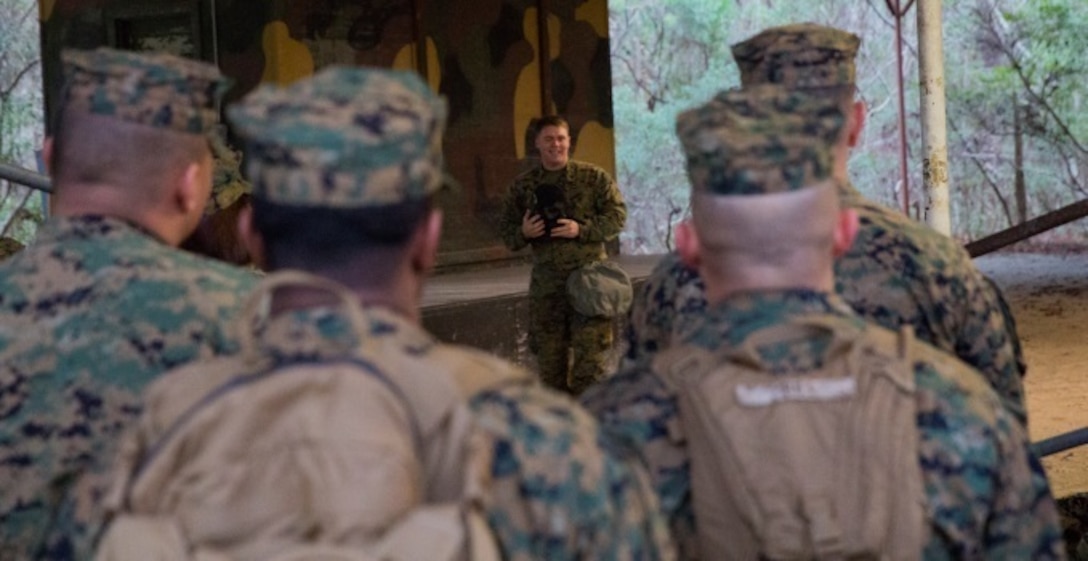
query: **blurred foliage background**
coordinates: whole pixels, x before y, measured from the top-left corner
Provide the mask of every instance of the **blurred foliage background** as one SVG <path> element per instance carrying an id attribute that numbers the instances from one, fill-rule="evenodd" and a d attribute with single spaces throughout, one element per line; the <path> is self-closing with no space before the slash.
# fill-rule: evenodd
<path id="1" fill-rule="evenodd" d="M 894 20 L 884 0 L 825 0 L 817 3 L 788 0 L 610 0 L 610 22 L 617 149 L 617 178 L 629 204 L 630 218 L 622 239 L 624 253 L 656 253 L 672 248 L 671 228 L 688 213 L 688 185 L 673 129 L 677 112 L 706 101 L 716 92 L 740 84 L 728 46 L 771 26 L 808 20 L 858 33 L 863 40 L 857 63 L 860 95 L 868 105 L 866 129 L 860 146 L 852 153 L 851 176 L 857 188 L 869 197 L 898 208 L 902 199 L 898 154 L 899 138 Z M 975 239 L 1088 197 L 1088 112 L 1085 83 L 1088 72 L 1088 3 L 1084 0 L 943 0 L 943 13 L 953 235 L 963 241 Z M 904 52 L 911 215 L 917 217 L 922 204 L 916 6 L 903 17 Z M 1045 241 L 1081 242 L 1088 238 L 1088 225 L 1082 220 L 1042 235 Z"/>
<path id="2" fill-rule="evenodd" d="M 38 170 L 37 151 L 41 146 L 44 128 L 39 39 L 38 7 L 36 0 L 0 0 L 0 162 L 15 165 L 32 170 Z M 41 193 L 0 179 L 0 238 L 8 237 L 25 243 L 32 237 L 42 220 L 45 198 Z"/>

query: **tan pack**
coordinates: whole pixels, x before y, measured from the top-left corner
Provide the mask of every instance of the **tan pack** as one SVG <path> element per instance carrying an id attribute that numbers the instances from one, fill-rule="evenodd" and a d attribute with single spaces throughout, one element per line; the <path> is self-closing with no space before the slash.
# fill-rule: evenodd
<path id="1" fill-rule="evenodd" d="M 716 354 L 693 348 L 674 349 L 659 357 L 654 368 L 678 394 L 681 421 L 691 459 L 692 494 L 702 560 L 912 560 L 920 558 L 924 540 L 923 488 L 919 463 L 913 366 L 911 358 L 912 333 L 907 327 L 899 334 L 832 315 L 816 315 L 757 331 L 739 348 Z M 771 374 L 761 358 L 758 349 L 812 340 L 818 337 L 830 339 L 823 367 L 800 374 Z"/>
<path id="2" fill-rule="evenodd" d="M 256 433 L 278 413 L 316 406 L 305 397 L 309 373 L 305 366 L 275 370 L 273 375 L 238 376 L 264 359 L 256 354 L 256 342 L 251 331 L 272 291 L 287 284 L 319 288 L 334 294 L 357 333 L 367 333 L 370 329 L 355 296 L 336 283 L 294 271 L 270 276 L 250 299 L 241 318 L 246 328 L 239 356 L 186 367 L 199 370 L 200 375 L 156 404 L 157 419 L 166 419 L 159 442 L 140 444 L 134 437 L 125 442 L 110 495 L 104 502 L 116 514 L 96 550 L 96 561 L 232 561 L 233 557 L 205 544 L 191 544 L 184 530 L 194 524 L 212 524 L 202 511 L 182 512 L 170 495 L 188 491 L 184 479 L 194 473 L 216 473 L 223 455 L 194 453 L 193 447 L 205 450 L 220 448 L 229 454 L 232 443 Z M 497 561 L 501 556 L 479 506 L 482 482 L 472 460 L 472 418 L 467 405 L 468 398 L 482 390 L 504 384 L 527 382 L 482 353 L 461 352 L 438 346 L 433 351 L 443 356 L 420 369 L 411 356 L 375 356 L 366 342 L 358 355 L 323 367 L 326 382 L 377 393 L 398 404 L 413 435 L 417 457 L 423 465 L 425 481 L 415 482 L 421 504 L 400 518 L 396 524 L 364 549 L 304 544 L 257 544 L 257 551 L 276 551 L 275 561 L 309 560 L 354 561 L 462 560 Z M 377 433 L 405 429 L 376 413 L 372 423 L 354 429 Z M 247 503 L 248 512 L 261 511 L 261 497 L 239 491 L 236 498 Z M 382 481 L 380 456 L 364 467 L 374 473 L 371 480 Z M 242 387 L 247 390 L 244 402 L 227 398 Z M 230 486 L 219 494 L 234 492 Z"/>

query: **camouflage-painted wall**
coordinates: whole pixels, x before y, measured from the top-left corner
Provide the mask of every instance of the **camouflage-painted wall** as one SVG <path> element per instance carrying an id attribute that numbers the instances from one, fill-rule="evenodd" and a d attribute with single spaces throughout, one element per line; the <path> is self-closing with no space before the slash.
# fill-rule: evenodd
<path id="1" fill-rule="evenodd" d="M 451 172 L 463 188 L 443 196 L 448 219 L 441 260 L 449 265 L 510 257 L 494 232 L 496 207 L 512 177 L 526 166 L 525 130 L 530 120 L 546 109 L 568 117 L 576 143 L 573 156 L 602 166 L 615 173 L 606 0 L 40 0 L 47 109 L 59 87 L 59 51 L 65 47 L 89 48 L 101 45 L 150 50 L 161 49 L 218 62 L 222 70 L 237 81 L 227 100 L 236 100 L 261 82 L 288 83 L 330 64 L 357 64 L 416 69 L 450 101 L 451 114 L 445 149 Z"/>

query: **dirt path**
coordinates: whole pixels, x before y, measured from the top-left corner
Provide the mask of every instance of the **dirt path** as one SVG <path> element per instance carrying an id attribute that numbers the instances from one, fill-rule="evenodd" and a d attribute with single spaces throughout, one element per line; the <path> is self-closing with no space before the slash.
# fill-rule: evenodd
<path id="1" fill-rule="evenodd" d="M 1028 367 L 1026 386 L 1030 437 L 1035 441 L 1088 425 L 1088 343 L 1088 248 L 1050 253 L 1000 253 L 981 257 L 975 262 L 1003 288 L 1016 317 Z M 1056 497 L 1088 490 L 1088 445 L 1050 456 L 1043 459 Z"/>

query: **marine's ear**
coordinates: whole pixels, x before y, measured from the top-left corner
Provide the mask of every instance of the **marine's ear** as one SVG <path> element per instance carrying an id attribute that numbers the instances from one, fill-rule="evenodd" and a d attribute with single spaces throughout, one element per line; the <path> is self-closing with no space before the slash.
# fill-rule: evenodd
<path id="1" fill-rule="evenodd" d="M 852 113 L 847 123 L 848 128 L 847 135 L 848 146 L 852 148 L 856 147 L 860 141 L 860 138 L 866 121 L 867 107 L 866 103 L 862 100 L 858 100 L 853 103 L 852 109 Z"/>
<path id="2" fill-rule="evenodd" d="M 443 214 L 441 209 L 432 209 L 421 225 L 416 235 L 415 247 L 411 256 L 413 269 L 417 272 L 424 275 L 430 273 L 436 265 L 439 245 L 441 240 Z"/>
<path id="3" fill-rule="evenodd" d="M 42 160 L 45 166 L 45 169 L 51 174 L 55 175 L 55 171 L 53 167 L 54 145 L 54 138 L 51 136 L 47 136 L 44 140 L 42 148 Z"/>
<path id="4" fill-rule="evenodd" d="M 248 252 L 253 263 L 261 270 L 268 270 L 268 264 L 264 240 L 259 231 L 255 227 L 253 219 L 253 214 L 254 210 L 253 205 L 247 205 L 239 211 L 237 219 L 238 236 L 241 242 Z"/>
<path id="5" fill-rule="evenodd" d="M 681 259 L 689 268 L 697 270 L 701 262 L 700 250 L 700 244 L 697 233 L 692 222 L 689 219 L 677 224 L 674 232 L 676 240 L 677 251 Z"/>
<path id="6" fill-rule="evenodd" d="M 833 254 L 835 258 L 839 258 L 849 250 L 855 239 L 859 229 L 860 224 L 858 215 L 856 210 L 852 208 L 844 208 L 840 210 L 833 234 Z"/>
<path id="7" fill-rule="evenodd" d="M 198 211 L 203 212 L 210 194 L 210 188 L 203 184 L 203 174 L 204 170 L 199 162 L 192 162 L 186 166 L 185 170 L 178 179 L 174 193 L 174 197 L 177 205 L 185 214 L 189 215 Z"/>

